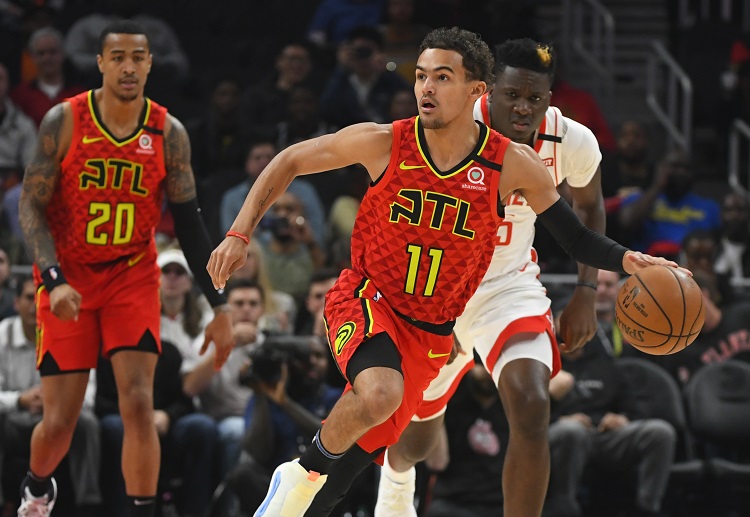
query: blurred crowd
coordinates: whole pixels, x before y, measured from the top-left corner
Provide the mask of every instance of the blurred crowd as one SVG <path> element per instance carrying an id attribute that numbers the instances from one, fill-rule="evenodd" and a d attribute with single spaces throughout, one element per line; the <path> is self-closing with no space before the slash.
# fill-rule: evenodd
<path id="1" fill-rule="evenodd" d="M 147 2 L 139 0 L 0 0 L 0 482 L 0 515 L 15 515 L 19 485 L 28 465 L 30 432 L 40 417 L 41 397 L 36 369 L 34 284 L 26 272 L 29 262 L 18 221 L 18 203 L 24 170 L 37 143 L 36 130 L 46 110 L 68 97 L 100 84 L 96 61 L 99 31 L 114 17 L 135 18 L 147 28 L 155 61 L 145 93 L 181 119 L 188 129 L 202 213 L 216 244 L 230 227 L 254 181 L 277 152 L 295 143 L 363 120 L 384 123 L 418 114 L 412 87 L 419 42 L 431 28 L 455 24 L 479 32 L 491 44 L 522 36 L 538 37 L 533 2 L 465 0 L 410 0 L 290 0 L 271 2 Z M 746 193 L 728 189 L 723 172 L 716 174 L 718 188 L 702 189 L 690 154 L 661 147 L 665 136 L 643 120 L 626 120 L 614 126 L 590 94 L 571 85 L 561 72 L 553 87 L 552 104 L 594 131 L 603 152 L 601 177 L 607 216 L 607 234 L 634 249 L 672 258 L 692 270 L 703 292 L 707 322 L 692 346 L 675 356 L 648 357 L 629 346 L 614 324 L 614 305 L 621 279 L 616 273 L 600 272 L 597 295 L 598 333 L 583 350 L 563 356 L 563 370 L 550 385 L 552 474 L 545 516 L 616 515 L 657 501 L 669 515 L 743 515 L 738 498 L 748 496 L 750 457 L 746 439 L 698 425 L 691 394 L 707 392 L 712 365 L 738 365 L 716 388 L 718 397 L 750 405 L 750 376 L 743 364 L 750 361 L 750 205 Z M 170 214 L 166 208 L 156 237 L 160 251 L 163 349 L 155 380 L 156 427 L 162 442 L 161 515 L 250 515 L 262 499 L 275 466 L 303 453 L 345 384 L 330 357 L 322 315 L 325 294 L 349 260 L 349 241 L 359 203 L 370 182 L 367 173 L 356 166 L 294 181 L 264 217 L 248 248 L 247 262 L 226 287 L 237 346 L 226 366 L 214 372 L 212 351 L 199 356 L 211 310 L 193 286 L 192 274 L 176 242 Z M 442 442 L 420 472 L 419 511 L 428 516 L 495 516 L 502 511 L 502 465 L 508 430 L 496 389 L 481 367 L 473 369 L 450 404 Z M 91 376 L 89 390 L 70 453 L 56 475 L 62 487 L 56 515 L 123 515 L 125 492 L 120 470 L 122 427 L 111 366 L 104 360 Z M 750 52 L 739 38 L 726 51 L 726 88 L 738 96 L 749 86 Z M 339 515 L 371 516 L 377 472 L 373 466 L 340 505 Z M 535 243 L 543 273 L 575 273 L 576 266 L 540 228 Z M 748 469 L 738 496 L 706 464 L 717 457 Z M 675 407 L 651 411 L 641 395 L 644 385 L 676 393 Z M 564 282 L 546 285 L 559 313 L 572 287 Z M 745 410 L 744 431 L 750 431 L 750 410 Z"/>

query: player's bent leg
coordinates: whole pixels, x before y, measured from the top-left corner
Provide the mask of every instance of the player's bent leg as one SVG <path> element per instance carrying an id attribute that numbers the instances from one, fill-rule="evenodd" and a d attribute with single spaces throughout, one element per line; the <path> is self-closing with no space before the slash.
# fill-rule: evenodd
<path id="1" fill-rule="evenodd" d="M 384 331 L 362 342 L 347 363 L 346 374 L 351 386 L 336 403 L 310 446 L 299 460 L 282 464 L 274 471 L 269 489 L 265 499 L 254 515 L 259 516 L 302 517 L 310 507 L 316 495 L 323 487 L 327 480 L 329 471 L 365 433 L 389 419 L 401 405 L 404 393 L 404 383 L 401 368 L 401 358 L 395 343 Z"/>
<path id="2" fill-rule="evenodd" d="M 153 398 L 153 387 L 155 367 L 158 358 L 158 354 L 131 349 L 121 349 L 112 355 L 111 360 L 118 392 L 120 414 L 123 420 L 124 432 L 122 448 L 122 467 L 127 493 L 130 497 L 152 498 L 156 495 L 160 461 L 160 447 L 154 421 Z"/>
<path id="3" fill-rule="evenodd" d="M 549 479 L 550 459 L 548 436 L 550 401 L 548 388 L 552 361 L 551 343 L 547 334 L 533 334 L 523 333 L 515 336 L 505 344 L 500 359 L 493 370 L 493 377 L 499 377 L 498 390 L 509 422 L 510 432 L 503 473 L 504 514 L 516 517 L 540 517 Z"/>
<path id="4" fill-rule="evenodd" d="M 404 517 L 411 516 L 416 517 L 416 510 L 414 506 L 415 484 L 416 474 L 415 465 L 424 460 L 435 447 L 439 436 L 439 431 L 444 420 L 444 412 L 440 412 L 435 418 L 421 421 L 412 421 L 400 437 L 398 442 L 389 448 L 385 456 L 379 482 L 376 505 L 374 511 L 374 517 Z"/>
<path id="5" fill-rule="evenodd" d="M 63 458 L 68 452 L 81 409 L 89 376 L 88 371 L 43 376 L 41 382 L 43 398 L 43 417 L 32 433 L 31 448 L 30 471 L 21 488 L 22 501 L 18 511 L 18 516 L 48 516 L 54 506 L 57 494 L 56 482 L 50 476 Z"/>

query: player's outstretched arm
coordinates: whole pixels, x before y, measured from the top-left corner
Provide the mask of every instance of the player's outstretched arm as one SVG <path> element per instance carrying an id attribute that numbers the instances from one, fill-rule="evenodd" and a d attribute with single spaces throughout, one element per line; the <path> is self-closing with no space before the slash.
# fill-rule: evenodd
<path id="1" fill-rule="evenodd" d="M 516 190 L 520 193 L 537 215 L 539 220 L 549 231 L 561 247 L 576 261 L 600 269 L 631 274 L 650 265 L 664 265 L 672 267 L 678 267 L 676 263 L 662 258 L 631 251 L 605 236 L 592 231 L 584 226 L 564 199 L 560 198 L 549 175 L 539 157 L 532 149 L 512 143 L 506 152 L 500 184 L 500 194 L 503 199 Z"/>
<path id="2" fill-rule="evenodd" d="M 559 322 L 559 331 L 564 341 L 567 350 L 574 350 L 582 346 L 593 338 L 598 325 L 595 308 L 597 276 L 598 270 L 587 265 L 578 263 L 578 281 L 569 302 L 560 315 Z M 604 234 L 606 223 L 606 216 L 604 206 L 604 201 L 601 189 L 601 168 L 597 167 L 594 174 L 586 185 L 579 187 L 570 187 L 574 211 L 584 225 L 597 233 Z"/>
<path id="3" fill-rule="evenodd" d="M 207 267 L 216 289 L 223 288 L 230 275 L 244 264 L 248 240 L 263 215 L 287 188 L 295 177 L 342 168 L 360 162 L 368 171 L 373 180 L 377 179 L 388 166 L 392 142 L 392 126 L 369 123 L 363 123 L 350 126 L 335 133 L 298 143 L 284 150 L 273 159 L 254 183 L 226 238 L 213 252 Z"/>
<path id="4" fill-rule="evenodd" d="M 174 217 L 176 234 L 189 265 L 199 286 L 214 310 L 215 318 L 205 329 L 205 338 L 201 353 L 205 352 L 212 341 L 215 345 L 216 351 L 214 366 L 218 371 L 227 359 L 234 345 L 229 309 L 224 296 L 216 291 L 204 267 L 210 255 L 212 245 L 198 205 L 195 182 L 190 159 L 190 142 L 185 128 L 176 118 L 169 116 L 165 128 L 164 146 L 166 175 L 166 188 L 170 209 Z"/>

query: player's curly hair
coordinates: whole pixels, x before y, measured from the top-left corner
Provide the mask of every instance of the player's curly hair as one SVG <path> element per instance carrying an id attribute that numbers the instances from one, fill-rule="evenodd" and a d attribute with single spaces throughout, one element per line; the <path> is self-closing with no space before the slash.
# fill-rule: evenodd
<path id="1" fill-rule="evenodd" d="M 553 81 L 557 62 L 555 50 L 551 44 L 541 43 L 528 38 L 508 40 L 496 47 L 495 64 L 495 73 L 500 74 L 508 67 L 519 68 L 548 75 L 551 83 Z"/>
<path id="2" fill-rule="evenodd" d="M 466 74 L 467 80 L 479 80 L 490 84 L 494 79 L 493 70 L 494 60 L 491 50 L 478 34 L 456 27 L 451 28 L 442 28 L 431 31 L 423 40 L 419 49 L 420 54 L 428 48 L 451 50 L 461 54 L 463 61 L 463 65 L 467 72 Z"/>

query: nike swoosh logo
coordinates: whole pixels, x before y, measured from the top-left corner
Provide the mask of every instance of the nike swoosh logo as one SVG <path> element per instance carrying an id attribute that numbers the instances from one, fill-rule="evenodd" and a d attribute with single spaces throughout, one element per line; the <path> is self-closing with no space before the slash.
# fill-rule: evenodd
<path id="1" fill-rule="evenodd" d="M 424 168 L 427 166 L 425 165 L 406 165 L 405 160 L 399 164 L 399 168 L 403 170 L 408 170 L 415 169 Z"/>
<path id="2" fill-rule="evenodd" d="M 433 353 L 432 349 L 431 348 L 428 352 L 428 357 L 431 358 L 439 358 L 447 356 L 451 355 L 450 354 L 450 352 L 446 353 L 442 353 L 438 354 Z"/>
<path id="3" fill-rule="evenodd" d="M 146 252 L 144 251 L 128 260 L 128 266 L 131 267 L 138 263 L 145 256 Z"/>
<path id="4" fill-rule="evenodd" d="M 100 141 L 104 139 L 104 137 L 90 137 L 86 135 L 82 137 L 82 143 L 85 144 L 89 144 L 94 143 Z"/>

